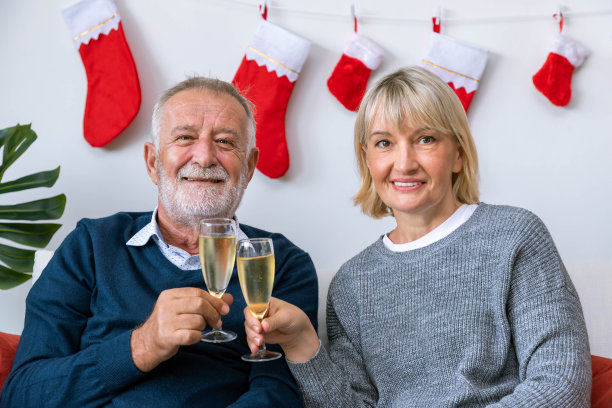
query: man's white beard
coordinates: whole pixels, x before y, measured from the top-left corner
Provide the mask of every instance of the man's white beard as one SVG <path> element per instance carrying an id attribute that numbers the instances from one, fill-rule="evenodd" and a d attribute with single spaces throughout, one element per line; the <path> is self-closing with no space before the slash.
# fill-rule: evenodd
<path id="1" fill-rule="evenodd" d="M 195 164 L 188 164 L 180 168 L 174 181 L 169 178 L 158 160 L 157 170 L 159 175 L 159 190 L 160 198 L 169 216 L 175 221 L 184 225 L 197 226 L 200 219 L 215 217 L 233 217 L 235 212 L 239 205 L 247 184 L 247 170 L 246 165 L 241 173 L 240 178 L 234 186 L 230 188 L 230 177 L 226 170 L 220 166 L 205 168 Z M 224 181 L 217 186 L 203 187 L 197 183 L 185 181 L 184 177 L 220 179 Z"/>

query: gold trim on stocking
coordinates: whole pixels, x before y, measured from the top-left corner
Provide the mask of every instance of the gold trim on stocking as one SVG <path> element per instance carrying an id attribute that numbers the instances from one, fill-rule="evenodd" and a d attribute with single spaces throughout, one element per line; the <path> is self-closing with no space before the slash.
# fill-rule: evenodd
<path id="1" fill-rule="evenodd" d="M 423 62 L 434 67 L 448 72 L 465 78 L 476 82 L 479 82 L 479 80 L 460 73 L 447 69 L 432 63 L 424 59 L 422 59 L 422 63 Z"/>
<path id="2" fill-rule="evenodd" d="M 299 71 L 296 71 L 277 61 L 273 59 L 267 55 L 257 50 L 250 46 L 247 48 L 254 52 L 263 57 L 276 64 L 298 75 L 299 75 Z"/>
<path id="3" fill-rule="evenodd" d="M 118 14 L 116 11 L 110 18 L 99 24 L 95 26 L 90 29 L 85 31 L 73 38 L 73 41 L 75 41 L 81 37 L 104 25 L 119 15 Z"/>

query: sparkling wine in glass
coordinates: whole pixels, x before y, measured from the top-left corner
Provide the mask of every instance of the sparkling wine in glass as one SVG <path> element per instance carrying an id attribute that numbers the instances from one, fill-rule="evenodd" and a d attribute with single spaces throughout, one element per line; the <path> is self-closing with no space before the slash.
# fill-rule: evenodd
<path id="1" fill-rule="evenodd" d="M 237 253 L 237 266 L 241 289 L 250 312 L 253 315 L 261 322 L 267 313 L 269 302 L 271 296 L 274 279 L 275 269 L 275 260 L 272 240 L 268 238 L 254 238 L 239 241 Z M 241 356 L 242 360 L 253 362 L 258 362 L 274 360 L 281 357 L 281 353 L 267 350 L 264 343 L 256 353 Z"/>
<path id="2" fill-rule="evenodd" d="M 225 292 L 230 280 L 234 266 L 236 251 L 236 232 L 237 228 L 234 220 L 225 218 L 211 218 L 209 219 L 201 219 L 199 227 L 199 252 L 202 271 L 204 279 L 208 292 L 219 299 Z M 237 337 L 236 333 L 229 331 L 225 331 L 220 328 L 202 332 L 202 341 L 214 343 L 219 343 L 231 341 Z"/>

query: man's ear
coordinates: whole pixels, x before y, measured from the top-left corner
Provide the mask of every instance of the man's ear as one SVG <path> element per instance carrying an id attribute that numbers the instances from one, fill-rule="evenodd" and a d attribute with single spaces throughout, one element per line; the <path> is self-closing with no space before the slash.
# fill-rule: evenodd
<path id="1" fill-rule="evenodd" d="M 254 174 L 255 169 L 258 162 L 259 154 L 259 150 L 257 147 L 253 147 L 249 155 L 248 160 L 248 175 L 247 180 L 249 183 Z"/>
<path id="2" fill-rule="evenodd" d="M 157 153 L 157 149 L 154 144 L 150 143 L 151 142 L 146 142 L 144 146 L 144 156 L 146 168 L 149 175 L 154 184 L 158 185 L 159 179 L 159 175 L 157 169 L 157 160 L 159 160 Z"/>

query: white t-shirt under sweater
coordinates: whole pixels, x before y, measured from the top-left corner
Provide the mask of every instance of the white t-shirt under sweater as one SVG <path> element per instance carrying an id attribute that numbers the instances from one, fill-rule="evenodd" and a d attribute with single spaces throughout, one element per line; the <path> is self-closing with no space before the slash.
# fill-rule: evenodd
<path id="1" fill-rule="evenodd" d="M 407 243 L 397 244 L 393 243 L 388 237 L 388 233 L 383 236 L 383 244 L 390 250 L 396 252 L 401 252 L 421 248 L 431 244 L 447 236 L 469 219 L 476 209 L 479 204 L 462 204 L 450 217 L 437 227 L 425 235 L 413 241 Z"/>

